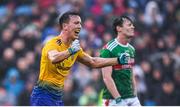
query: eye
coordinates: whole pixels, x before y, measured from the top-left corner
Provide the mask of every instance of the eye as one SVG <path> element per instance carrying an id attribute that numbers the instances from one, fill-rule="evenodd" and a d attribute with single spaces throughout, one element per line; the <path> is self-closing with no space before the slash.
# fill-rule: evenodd
<path id="1" fill-rule="evenodd" d="M 78 21 L 76 22 L 73 23 L 75 24 L 82 24 Z"/>

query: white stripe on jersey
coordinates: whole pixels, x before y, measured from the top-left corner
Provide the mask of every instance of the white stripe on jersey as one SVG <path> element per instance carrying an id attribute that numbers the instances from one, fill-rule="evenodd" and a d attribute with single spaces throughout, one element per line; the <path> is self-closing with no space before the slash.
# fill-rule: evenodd
<path id="1" fill-rule="evenodd" d="M 112 43 L 108 45 L 107 49 L 111 49 L 112 46 L 116 44 L 117 43 L 113 42 Z"/>
<path id="2" fill-rule="evenodd" d="M 107 49 L 111 51 L 118 45 L 114 40 L 110 45 L 108 45 Z"/>
<path id="3" fill-rule="evenodd" d="M 135 48 L 130 44 L 127 44 L 132 48 L 135 52 Z"/>
<path id="4" fill-rule="evenodd" d="M 110 50 L 111 51 L 119 44 L 117 44 L 113 46 Z"/>

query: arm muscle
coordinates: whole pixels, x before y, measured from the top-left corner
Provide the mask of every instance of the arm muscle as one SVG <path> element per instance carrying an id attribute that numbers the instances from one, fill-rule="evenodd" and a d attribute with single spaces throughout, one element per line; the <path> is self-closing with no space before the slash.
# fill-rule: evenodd
<path id="1" fill-rule="evenodd" d="M 120 94 L 117 90 L 117 88 L 111 75 L 112 75 L 112 67 L 110 66 L 111 67 L 106 67 L 102 68 L 102 72 L 103 80 L 107 88 L 111 94 L 114 98 L 118 98 L 120 95 Z"/>
<path id="2" fill-rule="evenodd" d="M 51 50 L 49 51 L 48 52 L 48 58 L 52 61 L 50 62 L 54 63 L 62 61 L 70 56 L 70 52 L 69 54 L 68 50 L 62 51 L 63 52 L 59 52 L 56 50 Z"/>
<path id="3" fill-rule="evenodd" d="M 104 58 L 96 57 L 92 57 L 87 54 L 84 54 L 84 56 L 80 58 L 78 58 L 78 61 L 86 65 L 94 68 L 98 68 L 107 66 L 111 66 L 117 64 L 118 64 L 117 58 Z"/>

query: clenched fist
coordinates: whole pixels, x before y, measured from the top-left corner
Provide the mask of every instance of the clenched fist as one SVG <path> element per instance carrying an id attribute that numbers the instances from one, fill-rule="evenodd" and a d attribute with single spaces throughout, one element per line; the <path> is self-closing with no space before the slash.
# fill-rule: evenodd
<path id="1" fill-rule="evenodd" d="M 78 41 L 77 39 L 73 41 L 69 49 L 68 50 L 71 55 L 72 55 L 79 51 L 80 50 L 80 46 L 79 39 Z"/>

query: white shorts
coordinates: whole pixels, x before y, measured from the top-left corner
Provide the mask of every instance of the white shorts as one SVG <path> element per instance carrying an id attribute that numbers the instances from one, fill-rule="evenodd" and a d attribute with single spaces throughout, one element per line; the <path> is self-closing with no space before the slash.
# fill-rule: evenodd
<path id="1" fill-rule="evenodd" d="M 123 100 L 119 103 L 117 105 L 116 102 L 114 99 L 103 99 L 102 102 L 103 103 L 102 106 L 141 106 L 140 102 L 139 101 L 138 97 L 134 97 L 132 98 L 121 99 Z"/>

